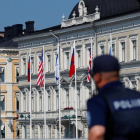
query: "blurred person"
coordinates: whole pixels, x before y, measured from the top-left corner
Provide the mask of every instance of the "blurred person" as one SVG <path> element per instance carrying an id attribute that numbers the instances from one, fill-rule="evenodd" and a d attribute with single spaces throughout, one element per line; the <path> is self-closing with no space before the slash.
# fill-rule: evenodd
<path id="1" fill-rule="evenodd" d="M 118 61 L 115 57 L 108 55 L 103 55 L 96 57 L 93 62 L 93 67 L 91 70 L 91 76 L 93 79 L 95 83 L 96 87 L 98 91 L 98 95 L 88 100 L 87 105 L 87 116 L 89 128 L 89 134 L 88 139 L 91 140 L 140 140 L 140 93 L 137 91 L 129 89 L 124 87 L 122 83 L 120 82 L 119 77 L 120 66 Z"/>

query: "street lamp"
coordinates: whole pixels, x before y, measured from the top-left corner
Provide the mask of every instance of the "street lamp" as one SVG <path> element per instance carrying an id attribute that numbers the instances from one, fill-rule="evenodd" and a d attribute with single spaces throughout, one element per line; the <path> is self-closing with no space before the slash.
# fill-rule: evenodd
<path id="1" fill-rule="evenodd" d="M 70 137 L 70 119 L 72 118 L 76 118 L 76 116 L 75 115 L 69 116 L 66 115 L 62 118 L 67 119 L 69 119 L 69 139 Z"/>
<path id="2" fill-rule="evenodd" d="M 30 115 L 27 116 L 22 114 L 21 113 L 20 118 L 25 118 L 25 139 L 27 139 L 27 125 L 26 118 L 30 118 Z"/>

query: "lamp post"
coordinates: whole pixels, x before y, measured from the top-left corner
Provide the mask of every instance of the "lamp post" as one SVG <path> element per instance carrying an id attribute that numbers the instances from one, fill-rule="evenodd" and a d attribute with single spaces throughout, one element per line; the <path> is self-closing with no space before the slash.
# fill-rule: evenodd
<path id="1" fill-rule="evenodd" d="M 69 139 L 70 137 L 70 119 L 72 118 L 76 118 L 76 116 L 75 115 L 69 116 L 66 115 L 62 118 L 67 119 L 69 119 Z"/>
<path id="2" fill-rule="evenodd" d="M 27 116 L 22 114 L 21 113 L 20 118 L 25 118 L 25 139 L 27 139 L 27 123 L 26 119 L 31 117 L 30 116 L 30 115 Z"/>

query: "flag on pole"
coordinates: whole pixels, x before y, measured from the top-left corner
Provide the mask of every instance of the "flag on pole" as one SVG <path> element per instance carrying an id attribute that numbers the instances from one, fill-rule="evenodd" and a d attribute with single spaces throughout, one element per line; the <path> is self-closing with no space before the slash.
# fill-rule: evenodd
<path id="1" fill-rule="evenodd" d="M 113 55 L 112 48 L 112 34 L 110 32 L 110 44 L 109 51 L 109 55 Z"/>
<path id="2" fill-rule="evenodd" d="M 56 61 L 55 66 L 55 74 L 56 84 L 60 83 L 59 82 L 59 46 L 57 49 Z"/>
<path id="3" fill-rule="evenodd" d="M 41 58 L 39 64 L 38 72 L 37 83 L 38 86 L 42 87 L 44 82 L 44 75 L 43 62 L 43 49 L 42 51 Z"/>
<path id="4" fill-rule="evenodd" d="M 69 77 L 72 77 L 75 72 L 75 44 L 73 42 L 73 49 L 71 61 L 70 69 L 69 73 Z"/>
<path id="5" fill-rule="evenodd" d="M 90 82 L 90 76 L 91 64 L 91 49 L 90 49 L 89 62 L 88 71 L 87 78 L 87 82 Z"/>
<path id="6" fill-rule="evenodd" d="M 29 55 L 28 68 L 28 82 L 30 82 L 30 55 Z"/>

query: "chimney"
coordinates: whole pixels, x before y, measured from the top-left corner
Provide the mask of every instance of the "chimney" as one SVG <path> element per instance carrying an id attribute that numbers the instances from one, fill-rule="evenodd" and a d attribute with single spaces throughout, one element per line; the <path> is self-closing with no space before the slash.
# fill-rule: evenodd
<path id="1" fill-rule="evenodd" d="M 4 38 L 5 37 L 6 38 L 11 37 L 13 33 L 12 32 L 12 26 L 8 26 L 4 28 L 5 30 Z"/>
<path id="2" fill-rule="evenodd" d="M 16 36 L 17 35 L 21 35 L 23 30 L 23 25 L 21 24 L 16 24 L 12 26 L 13 31 L 13 35 Z"/>
<path id="3" fill-rule="evenodd" d="M 26 33 L 29 33 L 34 32 L 34 21 L 27 21 L 26 23 L 25 21 L 26 27 Z"/>

